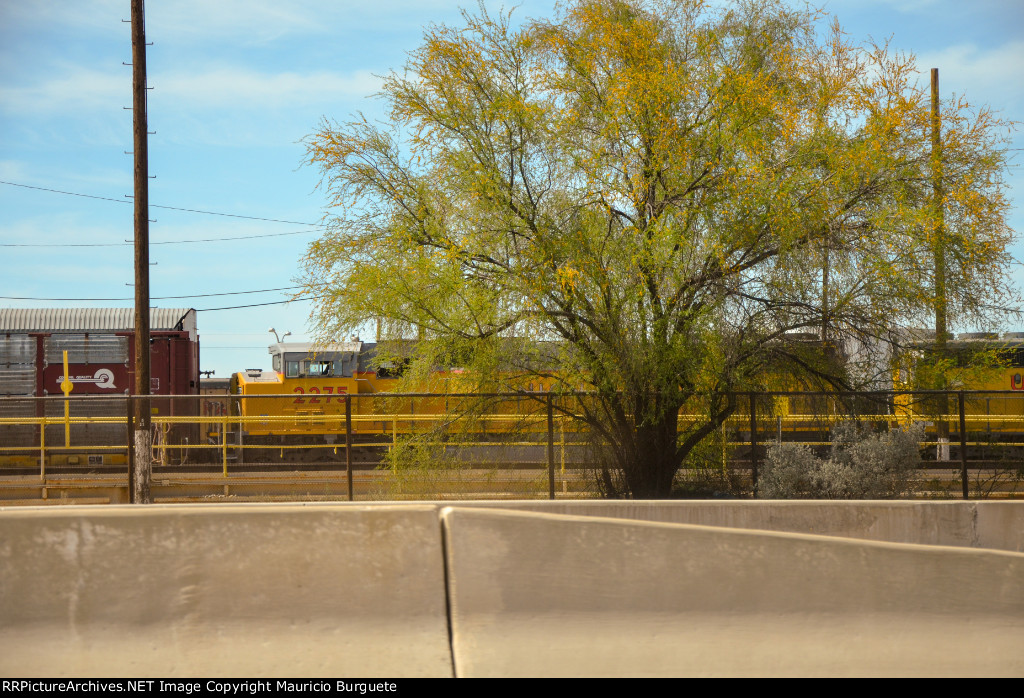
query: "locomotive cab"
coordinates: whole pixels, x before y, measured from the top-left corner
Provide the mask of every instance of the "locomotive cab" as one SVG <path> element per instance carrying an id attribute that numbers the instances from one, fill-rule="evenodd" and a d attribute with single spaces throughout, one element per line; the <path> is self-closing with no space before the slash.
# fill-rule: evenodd
<path id="1" fill-rule="evenodd" d="M 254 437 L 287 448 L 325 439 L 329 435 L 332 442 L 338 432 L 343 432 L 347 401 L 346 396 L 371 391 L 360 376 L 360 359 L 364 346 L 361 341 L 319 345 L 309 343 L 276 343 L 268 347 L 273 370 L 267 371 L 255 369 L 233 374 L 230 392 L 237 398 L 232 413 L 244 418 L 243 433 L 252 445 Z M 352 405 L 358 410 L 361 405 Z"/>
<path id="2" fill-rule="evenodd" d="M 270 346 L 268 351 L 271 355 L 273 371 L 285 379 L 320 378 L 352 378 L 359 369 L 359 358 L 362 348 L 362 342 L 350 342 L 320 347 L 306 343 L 278 343 Z"/>

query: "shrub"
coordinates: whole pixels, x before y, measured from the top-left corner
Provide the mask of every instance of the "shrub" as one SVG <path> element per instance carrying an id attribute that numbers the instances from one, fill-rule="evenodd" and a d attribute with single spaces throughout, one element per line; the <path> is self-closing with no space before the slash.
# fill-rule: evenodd
<path id="1" fill-rule="evenodd" d="M 874 499 L 900 497 L 911 490 L 911 475 L 918 465 L 920 457 L 918 445 L 924 435 L 924 426 L 919 424 L 881 434 L 867 433 L 847 422 L 834 428 L 830 455 L 827 459 L 819 458 L 806 446 L 782 443 L 770 447 L 759 482 L 759 497 L 766 498 Z"/>

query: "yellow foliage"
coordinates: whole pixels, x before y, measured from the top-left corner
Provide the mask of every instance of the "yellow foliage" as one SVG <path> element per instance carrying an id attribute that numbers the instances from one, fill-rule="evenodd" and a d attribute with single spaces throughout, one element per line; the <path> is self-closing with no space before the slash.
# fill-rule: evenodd
<path id="1" fill-rule="evenodd" d="M 700 393 L 709 419 L 692 427 L 694 439 L 733 409 L 726 391 L 756 388 L 765 382 L 763 366 L 786 360 L 827 381 L 853 381 L 811 358 L 788 356 L 781 340 L 789 330 L 826 332 L 831 340 L 878 344 L 897 325 L 920 325 L 934 301 L 935 244 L 946 247 L 946 294 L 951 321 L 991 325 L 1012 302 L 1006 191 L 1006 124 L 988 110 L 944 103 L 942 158 L 931 153 L 929 99 L 913 57 L 874 44 L 856 45 L 824 14 L 794 9 L 780 1 L 730 3 L 723 8 L 695 0 L 573 0 L 552 19 L 514 23 L 509 15 L 464 14 L 464 27 L 431 26 L 403 69 L 386 77 L 382 93 L 390 108 L 391 127 L 356 118 L 342 124 L 326 122 L 306 140 L 308 162 L 322 171 L 331 231 L 306 254 L 306 283 L 324 339 L 345 335 L 371 318 L 438 341 L 423 346 L 513 347 L 526 368 L 532 341 L 555 353 L 572 388 L 583 382 L 601 396 L 587 418 L 609 439 L 641 450 L 639 434 Z M 943 169 L 945 232 L 938 236 L 932 196 L 936 162 Z M 677 461 L 694 442 L 688 437 L 668 447 Z"/>

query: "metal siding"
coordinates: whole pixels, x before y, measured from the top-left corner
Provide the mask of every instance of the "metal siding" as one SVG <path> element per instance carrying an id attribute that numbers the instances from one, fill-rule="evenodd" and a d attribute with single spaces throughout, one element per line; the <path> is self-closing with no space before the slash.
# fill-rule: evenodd
<path id="1" fill-rule="evenodd" d="M 15 397 L 0 399 L 0 416 L 29 420 L 35 416 L 62 417 L 64 400 L 18 400 L 17 396 L 46 395 L 46 374 L 54 372 L 53 382 L 63 373 L 63 352 L 67 350 L 71 375 L 95 373 L 97 367 L 116 369 L 118 398 L 69 400 L 72 417 L 115 417 L 112 423 L 72 424 L 71 441 L 73 447 L 120 444 L 127 440 L 124 393 L 132 387 L 128 378 L 132 368 L 134 313 L 133 309 L 20 309 L 0 308 L 0 395 Z M 161 376 L 160 393 L 198 394 L 198 336 L 196 332 L 196 312 L 192 309 L 157 308 L 151 310 L 151 331 L 155 334 L 153 376 Z M 0 424 L 0 445 L 39 447 L 39 428 L 33 424 Z M 173 407 L 156 397 L 153 405 L 162 414 L 194 414 L 199 411 L 195 399 Z M 47 446 L 63 446 L 64 430 L 62 423 L 46 427 Z M 93 392 L 87 384 L 75 385 L 77 395 Z"/>
<path id="2" fill-rule="evenodd" d="M 50 308 L 28 309 L 0 308 L 0 332 L 69 332 L 130 331 L 134 329 L 134 308 Z M 181 322 L 183 331 L 188 331 L 194 340 L 196 329 L 196 314 L 193 308 L 150 308 L 150 325 L 152 331 L 174 331 Z"/>
<path id="3" fill-rule="evenodd" d="M 36 343 L 34 338 L 24 334 L 9 334 L 0 336 L 0 364 L 33 364 L 35 359 Z"/>
<path id="4" fill-rule="evenodd" d="M 22 366 L 0 366 L 0 395 L 29 396 L 34 394 L 36 387 L 35 365 L 29 364 Z"/>
<path id="5" fill-rule="evenodd" d="M 69 400 L 70 417 L 111 417 L 116 418 L 113 422 L 101 423 L 72 423 L 70 430 L 71 447 L 106 446 L 117 445 L 126 443 L 127 420 L 125 398 L 108 398 Z M 64 424 L 58 423 L 46 426 L 46 442 L 48 446 L 64 446 Z M 64 400 L 45 400 L 45 413 L 48 418 L 60 418 L 64 416 Z"/>
<path id="6" fill-rule="evenodd" d="M 88 364 L 92 363 L 117 364 L 127 364 L 129 337 L 103 334 L 56 334 L 46 338 L 45 345 L 45 360 L 48 364 L 63 363 L 63 351 L 68 351 L 68 363 Z"/>
<path id="7" fill-rule="evenodd" d="M 36 402 L 31 399 L 5 399 L 0 401 L 0 417 L 24 420 L 21 424 L 0 424 L 0 444 L 9 447 L 28 447 L 38 444 L 38 435 L 37 427 L 28 422 L 36 417 Z M 19 454 L 29 454 L 29 451 L 18 451 Z M 29 393 L 33 392 L 30 388 Z"/>
<path id="8" fill-rule="evenodd" d="M 27 335 L 16 334 L 0 336 L 0 395 L 34 395 L 36 384 L 35 368 L 36 348 L 36 339 Z"/>

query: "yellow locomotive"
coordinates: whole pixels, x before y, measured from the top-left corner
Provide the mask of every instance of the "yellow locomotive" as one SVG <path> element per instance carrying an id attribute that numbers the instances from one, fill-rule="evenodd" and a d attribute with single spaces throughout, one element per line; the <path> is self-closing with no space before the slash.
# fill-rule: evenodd
<path id="1" fill-rule="evenodd" d="M 231 444 L 245 446 L 241 451 L 249 461 L 331 460 L 338 457 L 337 449 L 348 439 L 354 447 L 354 460 L 377 462 L 381 451 L 397 443 L 400 436 L 427 432 L 463 413 L 470 400 L 459 396 L 475 392 L 466 374 L 458 369 L 435 370 L 410 394 L 397 391 L 410 389 L 408 382 L 400 383 L 401 362 L 377 362 L 377 343 L 353 341 L 332 344 L 278 343 L 269 346 L 273 370 L 249 370 L 233 374 L 230 383 Z M 884 390 L 853 396 L 772 394 L 758 411 L 760 440 L 782 439 L 827 445 L 832 424 L 854 417 L 898 427 L 915 422 L 926 422 L 929 443 L 941 438 L 936 424 L 946 421 L 952 444 L 959 443 L 958 396 L 951 392 L 942 418 L 933 395 L 922 393 L 920 366 L 925 364 L 933 342 L 923 335 L 893 361 L 892 381 Z M 1009 333 L 1000 337 L 987 334 L 963 334 L 948 343 L 950 391 L 964 390 L 966 426 L 972 453 L 983 447 L 1024 444 L 1024 333 Z M 523 386 L 519 397 L 493 401 L 472 424 L 477 438 L 499 437 L 512 431 L 538 436 L 545 431 L 543 397 L 528 393 L 546 391 L 551 381 L 541 378 Z M 749 417 L 738 413 L 729 421 L 736 429 L 747 429 Z"/>
<path id="2" fill-rule="evenodd" d="M 376 362 L 377 344 L 355 340 L 335 344 L 275 343 L 269 347 L 273 370 L 248 370 L 232 374 L 229 389 L 233 431 L 227 437 L 233 446 L 241 445 L 246 460 L 331 460 L 348 438 L 355 447 L 354 459 L 364 461 L 378 461 L 380 451 L 395 444 L 399 435 L 428 431 L 460 414 L 478 407 L 478 401 L 467 396 L 474 392 L 461 369 L 436 370 L 411 393 L 397 393 L 404 364 L 400 361 Z M 470 429 L 479 435 L 501 435 L 513 429 L 522 431 L 523 414 L 527 415 L 527 431 L 541 431 L 539 421 L 529 416 L 541 403 L 525 395 L 497 400 L 488 405 L 484 414 L 476 414 Z M 526 386 L 527 391 L 544 391 L 549 383 L 538 378 Z"/>
<path id="3" fill-rule="evenodd" d="M 898 413 L 903 421 L 922 421 L 927 423 L 929 440 L 937 440 L 936 459 L 946 460 L 943 431 L 948 432 L 950 442 L 955 445 L 960 441 L 961 397 L 963 401 L 964 440 L 968 444 L 967 453 L 970 458 L 1001 459 L 1015 457 L 1024 451 L 1024 332 L 1003 333 L 962 333 L 947 341 L 945 359 L 935 359 L 935 343 L 931 337 L 914 342 L 897 367 L 893 388 L 906 392 L 897 396 Z M 945 384 L 946 395 L 931 395 L 916 391 Z M 947 425 L 945 430 L 939 429 L 942 422 Z"/>
<path id="4" fill-rule="evenodd" d="M 966 442 L 966 454 L 970 460 L 1003 461 L 1024 458 L 1024 333 L 962 333 L 948 338 L 944 358 L 936 357 L 934 333 L 926 330 L 905 330 L 898 350 L 882 346 L 857 354 L 839 347 L 835 356 L 851 370 L 874 376 L 873 389 L 847 392 L 796 384 L 793 379 L 778 379 L 769 392 L 757 394 L 758 440 L 763 443 L 786 441 L 802 443 L 824 451 L 830 447 L 833 427 L 842 422 L 855 422 L 868 429 L 885 430 L 923 423 L 926 430 L 921 452 L 924 460 L 959 460 L 960 444 Z M 809 354 L 822 350 L 818 335 L 810 333 L 792 333 L 783 339 Z M 739 443 L 750 439 L 749 411 L 741 401 L 740 414 L 731 418 L 728 424 L 740 434 L 734 437 Z M 961 398 L 964 430 L 961 436 Z"/>

